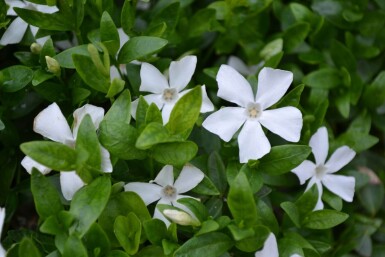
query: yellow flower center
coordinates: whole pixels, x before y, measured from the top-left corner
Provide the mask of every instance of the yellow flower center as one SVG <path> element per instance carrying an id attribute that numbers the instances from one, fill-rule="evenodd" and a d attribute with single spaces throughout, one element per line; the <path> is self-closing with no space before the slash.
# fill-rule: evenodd
<path id="1" fill-rule="evenodd" d="M 164 196 L 171 198 L 174 198 L 176 195 L 177 191 L 175 187 L 168 185 L 164 187 L 162 191 L 163 191 Z"/>
<path id="2" fill-rule="evenodd" d="M 171 102 L 176 99 L 177 94 L 176 89 L 172 88 L 168 88 L 163 91 L 163 100 L 167 102 Z"/>
<path id="3" fill-rule="evenodd" d="M 249 103 L 246 109 L 247 110 L 246 113 L 247 116 L 252 119 L 256 119 L 260 117 L 262 114 L 262 109 L 260 105 L 261 104 L 255 103 Z"/>

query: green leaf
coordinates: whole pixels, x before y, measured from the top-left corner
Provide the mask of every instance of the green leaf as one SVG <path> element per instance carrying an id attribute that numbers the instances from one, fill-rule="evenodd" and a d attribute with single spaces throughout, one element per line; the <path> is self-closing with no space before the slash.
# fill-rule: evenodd
<path id="1" fill-rule="evenodd" d="M 207 220 L 203 222 L 202 222 L 200 230 L 194 235 L 197 236 L 212 232 L 217 231 L 220 227 L 218 223 L 216 221 L 212 220 Z"/>
<path id="2" fill-rule="evenodd" d="M 300 100 L 301 95 L 305 86 L 306 85 L 302 84 L 297 86 L 293 89 L 280 100 L 277 104 L 277 108 L 288 106 L 298 107 Z"/>
<path id="3" fill-rule="evenodd" d="M 328 67 L 329 68 L 322 68 L 318 70 L 312 72 L 307 75 L 303 78 L 303 83 L 313 88 L 327 89 L 331 89 L 339 86 L 342 85 L 342 79 L 340 75 L 340 73 L 337 69 Z"/>
<path id="4" fill-rule="evenodd" d="M 42 13 L 37 11 L 15 7 L 14 10 L 20 18 L 21 18 L 26 22 L 31 25 L 38 27 L 42 29 L 58 31 L 70 31 L 75 28 L 72 20 L 67 17 L 59 12 L 51 14 L 46 13 Z"/>
<path id="5" fill-rule="evenodd" d="M 272 147 L 270 153 L 261 158 L 257 167 L 258 171 L 271 175 L 280 175 L 290 171 L 302 163 L 308 156 L 311 152 L 311 147 L 304 145 L 284 145 Z"/>
<path id="6" fill-rule="evenodd" d="M 114 78 L 112 81 L 106 96 L 106 98 L 111 98 L 111 99 L 116 95 L 120 93 L 124 88 L 125 84 L 125 81 L 119 78 Z"/>
<path id="7" fill-rule="evenodd" d="M 333 38 L 332 43 L 330 49 L 330 53 L 333 60 L 333 61 L 338 68 L 344 67 L 348 69 L 349 71 L 354 72 L 356 71 L 356 61 L 353 55 L 349 49 L 344 45 L 340 42 L 334 39 Z"/>
<path id="8" fill-rule="evenodd" d="M 88 113 L 81 121 L 78 131 L 76 139 L 76 150 L 79 152 L 84 152 L 87 157 L 83 162 L 77 163 L 77 173 L 82 179 L 86 183 L 92 182 L 93 177 L 97 177 L 101 167 L 101 153 L 100 146 L 96 132 L 96 129 L 94 125 L 90 115 Z M 79 121 L 74 120 L 74 123 Z"/>
<path id="9" fill-rule="evenodd" d="M 111 154 L 124 160 L 141 159 L 145 158 L 146 156 L 145 152 L 136 148 L 135 145 L 138 135 L 138 133 L 136 129 L 130 125 L 123 123 L 119 122 L 105 121 L 105 120 L 100 123 L 99 128 L 99 139 L 101 143 Z"/>
<path id="10" fill-rule="evenodd" d="M 110 55 L 115 56 L 119 49 L 120 45 L 120 40 L 119 36 L 118 31 L 111 17 L 107 11 L 104 11 L 101 18 L 100 25 L 100 37 L 101 41 L 106 47 L 107 48 Z"/>
<path id="11" fill-rule="evenodd" d="M 363 96 L 363 101 L 366 107 L 371 109 L 375 109 L 383 104 L 383 99 L 385 99 L 385 87 L 383 86 L 385 82 L 385 71 L 383 71 L 378 74 L 374 80 L 369 86 L 365 87 L 365 90 Z"/>
<path id="12" fill-rule="evenodd" d="M 328 229 L 336 226 L 340 224 L 346 220 L 349 216 L 348 214 L 344 213 L 338 211 L 325 209 L 326 210 L 319 210 L 312 212 L 311 212 L 307 215 L 305 217 L 302 222 L 302 226 L 312 229 Z"/>
<path id="13" fill-rule="evenodd" d="M 156 145 L 151 149 L 151 153 L 154 159 L 159 162 L 164 164 L 168 164 L 176 166 L 182 166 L 188 162 L 193 158 L 194 158 L 198 150 L 197 145 L 193 142 L 188 141 L 184 142 L 177 142 L 160 144 Z"/>
<path id="14" fill-rule="evenodd" d="M 198 220 L 202 222 L 208 218 L 208 212 L 205 206 L 199 201 L 193 198 L 192 198 L 184 197 L 186 198 L 181 198 L 176 201 L 189 209 L 195 216 Z"/>
<path id="15" fill-rule="evenodd" d="M 257 208 L 259 215 L 261 223 L 262 224 L 265 226 L 269 227 L 270 230 L 274 233 L 278 233 L 279 231 L 279 225 L 277 219 L 271 206 L 270 206 L 261 199 L 259 198 L 256 199 L 257 204 Z"/>
<path id="16" fill-rule="evenodd" d="M 230 189 L 228 194 L 227 203 L 236 223 L 238 224 L 242 223 L 246 226 L 254 226 L 258 221 L 258 216 L 257 209 L 252 190 L 251 191 L 250 185 L 245 174 L 240 172 L 233 181 L 230 185 Z"/>
<path id="17" fill-rule="evenodd" d="M 383 184 L 369 184 L 365 186 L 358 192 L 358 196 L 361 203 L 364 208 L 373 216 L 379 211 L 383 203 L 384 197 L 384 188 Z"/>
<path id="18" fill-rule="evenodd" d="M 42 174 L 37 170 L 33 168 L 31 179 L 31 189 L 33 196 L 36 209 L 41 219 L 45 219 L 52 215 L 54 215 L 58 213 L 64 209 L 61 203 L 60 195 L 57 190 L 51 182 Z"/>
<path id="19" fill-rule="evenodd" d="M 152 219 L 150 220 L 144 221 L 143 226 L 146 236 L 151 243 L 155 245 L 161 245 L 164 238 L 166 238 L 167 232 L 167 228 L 164 222 L 158 219 Z"/>
<path id="20" fill-rule="evenodd" d="M 64 248 L 64 250 L 62 256 L 63 257 L 75 257 L 73 256 L 80 257 L 88 257 L 87 251 L 81 240 L 76 236 L 75 235 L 71 235 L 71 237 L 70 235 L 65 243 Z"/>
<path id="21" fill-rule="evenodd" d="M 146 116 L 149 106 L 148 104 L 142 95 L 141 94 L 138 100 L 138 104 L 137 109 L 135 114 L 136 120 L 136 126 L 138 129 L 142 129 L 146 124 Z M 164 123 L 162 122 L 161 122 L 162 124 Z"/>
<path id="22" fill-rule="evenodd" d="M 235 246 L 240 250 L 246 252 L 254 252 L 263 246 L 263 245 L 266 240 L 266 239 L 271 232 L 269 230 L 266 226 L 255 226 L 251 229 L 254 230 L 254 235 L 244 238 L 236 242 Z"/>
<path id="23" fill-rule="evenodd" d="M 163 124 L 162 114 L 161 113 L 159 109 L 155 103 L 151 103 L 148 107 L 147 111 L 146 112 L 145 119 L 145 123 L 148 124 L 152 122 L 156 122 L 162 124 Z"/>
<path id="24" fill-rule="evenodd" d="M 56 235 L 60 236 L 65 235 L 74 221 L 74 217 L 67 211 L 62 210 L 56 215 L 49 216 L 43 223 L 40 228 L 40 231 L 51 235 Z"/>
<path id="25" fill-rule="evenodd" d="M 296 227 L 300 228 L 300 217 L 296 204 L 295 204 L 291 202 L 287 201 L 280 204 L 281 207 L 289 217 Z"/>
<path id="26" fill-rule="evenodd" d="M 341 115 L 346 119 L 349 117 L 350 109 L 350 95 L 346 92 L 343 93 L 335 98 L 335 100 L 336 106 Z"/>
<path id="27" fill-rule="evenodd" d="M 70 213 L 73 214 L 77 221 L 78 221 L 75 230 L 79 236 L 83 236 L 97 219 L 104 209 L 108 201 L 111 189 L 111 183 L 108 177 L 103 176 L 97 178 L 88 185 L 82 188 L 77 192 L 75 194 L 72 200 L 70 208 Z"/>
<path id="28" fill-rule="evenodd" d="M 18 251 L 20 257 L 21 256 L 36 257 L 40 257 L 42 256 L 40 252 L 31 239 L 27 237 L 24 237 L 20 243 Z"/>
<path id="29" fill-rule="evenodd" d="M 38 69 L 33 73 L 32 84 L 34 86 L 40 85 L 42 83 L 56 76 L 53 74 L 40 69 Z"/>
<path id="30" fill-rule="evenodd" d="M 39 61 L 41 65 L 43 68 L 47 68 L 47 62 L 45 57 L 47 56 L 52 57 L 56 55 L 55 50 L 52 39 L 50 37 L 44 44 L 39 55 Z"/>
<path id="31" fill-rule="evenodd" d="M 318 199 L 318 191 L 317 186 L 315 183 L 311 188 L 306 191 L 295 203 L 297 207 L 301 219 L 302 219 L 309 213 L 313 211 L 317 203 Z"/>
<path id="32" fill-rule="evenodd" d="M 251 237 L 255 235 L 254 230 L 253 228 L 249 227 L 247 227 L 241 228 L 233 224 L 229 224 L 231 225 L 228 225 L 228 229 L 229 229 L 233 237 L 236 241 L 239 241 L 246 238 Z"/>
<path id="33" fill-rule="evenodd" d="M 0 90 L 4 92 L 15 92 L 21 90 L 31 82 L 33 77 L 33 71 L 29 68 L 25 66 L 19 65 L 15 65 L 6 68 L 0 71 Z"/>
<path id="34" fill-rule="evenodd" d="M 106 256 L 109 251 L 110 253 L 110 248 L 111 248 L 109 240 L 106 234 L 99 224 L 94 222 L 88 231 L 84 236 L 83 239 L 84 244 L 88 251 L 94 253 L 98 256 Z M 98 255 L 95 253 L 99 253 L 99 255 Z"/>
<path id="35" fill-rule="evenodd" d="M 60 65 L 60 66 L 64 68 L 75 69 L 75 65 L 72 57 L 75 53 L 77 55 L 90 56 L 87 47 L 86 43 L 85 45 L 81 45 L 73 47 L 72 47 L 61 52 L 55 56 L 54 55 L 54 59 L 56 59 Z"/>
<path id="36" fill-rule="evenodd" d="M 101 73 L 99 71 L 92 61 L 91 57 L 83 55 L 75 54 L 72 55 L 73 62 L 77 72 L 79 75 L 87 85 L 94 89 L 103 93 L 107 93 L 109 88 L 110 82 L 109 78 L 105 76 Z"/>
<path id="37" fill-rule="evenodd" d="M 143 150 L 148 149 L 155 145 L 163 143 L 178 142 L 184 141 L 183 140 L 183 138 L 178 135 L 174 135 L 170 134 L 168 130 L 160 123 L 156 122 L 152 122 L 147 125 L 139 136 L 136 142 L 135 146 L 138 148 Z"/>
<path id="38" fill-rule="evenodd" d="M 208 175 L 209 177 L 221 194 L 225 194 L 224 193 L 227 188 L 226 172 L 224 163 L 223 162 L 220 155 L 216 152 L 215 151 L 210 154 L 208 161 Z"/>
<path id="39" fill-rule="evenodd" d="M 155 37 L 141 36 L 137 37 L 132 38 L 122 46 L 118 56 L 118 63 L 129 63 L 132 61 L 149 56 L 158 52 L 167 45 L 168 41 L 167 40 Z"/>
<path id="40" fill-rule="evenodd" d="M 308 23 L 304 22 L 297 22 L 297 23 L 287 29 L 284 33 L 283 37 L 284 47 L 285 51 L 290 52 L 291 52 L 305 40 L 307 36 L 310 31 L 310 26 Z"/>
<path id="41" fill-rule="evenodd" d="M 148 33 L 154 34 L 155 31 L 159 30 L 159 27 L 164 27 L 167 29 L 166 34 L 166 38 L 173 33 L 177 24 L 178 24 L 180 12 L 180 2 L 176 2 L 172 3 L 172 2 L 163 8 L 153 16 L 152 15 L 151 21 L 147 30 Z"/>
<path id="42" fill-rule="evenodd" d="M 131 255 L 135 254 L 138 251 L 139 247 L 141 232 L 141 223 L 136 214 L 132 212 L 125 216 L 119 216 L 115 219 L 114 228 L 114 232 L 118 240 L 127 253 Z"/>
<path id="43" fill-rule="evenodd" d="M 121 25 L 123 30 L 126 34 L 130 35 L 132 29 L 135 23 L 135 15 L 136 9 L 133 3 L 133 1 L 129 0 L 125 0 L 125 1 L 122 8 L 121 19 Z"/>
<path id="44" fill-rule="evenodd" d="M 22 152 L 36 161 L 52 169 L 59 171 L 72 171 L 76 169 L 77 155 L 75 150 L 67 146 L 60 143 L 48 141 L 36 141 L 24 143 L 20 145 Z"/>
<path id="45" fill-rule="evenodd" d="M 210 178 L 205 175 L 204 179 L 193 189 L 192 188 L 192 192 L 193 192 L 204 195 L 220 195 L 220 193 L 217 188 L 214 184 L 210 179 Z"/>
<path id="46" fill-rule="evenodd" d="M 215 257 L 220 256 L 226 252 L 227 250 L 231 248 L 234 243 L 228 236 L 222 233 L 216 232 L 208 233 L 197 237 L 193 237 L 184 243 L 174 254 L 175 257 L 199 257 L 203 256 L 208 257 Z"/>
<path id="47" fill-rule="evenodd" d="M 120 95 L 114 102 L 109 110 L 104 117 L 103 121 L 110 122 L 119 122 L 127 124 L 129 124 L 131 119 L 131 98 L 130 91 L 128 90 L 124 90 Z"/>
<path id="48" fill-rule="evenodd" d="M 179 134 L 184 136 L 187 138 L 195 123 L 199 116 L 202 102 L 202 90 L 200 86 L 197 86 L 182 97 L 178 101 L 175 105 L 170 115 L 170 119 L 166 126 L 168 130 L 169 130 L 171 134 Z"/>

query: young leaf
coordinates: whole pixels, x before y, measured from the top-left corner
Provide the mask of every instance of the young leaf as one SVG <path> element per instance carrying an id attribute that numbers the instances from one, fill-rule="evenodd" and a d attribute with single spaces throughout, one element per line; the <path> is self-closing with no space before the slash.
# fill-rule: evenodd
<path id="1" fill-rule="evenodd" d="M 47 141 L 35 141 L 21 144 L 20 147 L 24 154 L 30 157 L 36 161 L 52 169 L 60 171 L 71 171 L 76 169 L 77 155 L 75 150 L 63 144 L 55 142 Z"/>
<path id="2" fill-rule="evenodd" d="M 125 1 L 122 8 L 121 19 L 121 24 L 122 28 L 126 34 L 130 35 L 132 29 L 135 23 L 135 15 L 136 9 L 133 3 L 133 1 L 129 0 L 125 0 Z"/>
<path id="3" fill-rule="evenodd" d="M 114 232 L 118 240 L 127 253 L 131 255 L 135 254 L 138 251 L 139 247 L 141 232 L 141 223 L 137 216 L 132 211 L 126 216 L 119 216 L 115 219 L 114 228 Z"/>
<path id="4" fill-rule="evenodd" d="M 150 148 L 155 145 L 162 143 L 176 142 L 180 142 L 183 141 L 183 138 L 177 135 L 174 135 L 170 134 L 168 130 L 160 123 L 156 122 L 152 122 L 147 125 L 139 136 L 136 142 L 135 146 L 140 149 L 144 150 Z"/>
<path id="5" fill-rule="evenodd" d="M 127 124 L 129 124 L 131 119 L 131 98 L 130 91 L 128 90 L 124 90 L 114 102 L 111 107 L 105 115 L 103 120 L 107 122 L 119 122 Z"/>
<path id="6" fill-rule="evenodd" d="M 31 239 L 27 237 L 24 237 L 20 243 L 18 251 L 19 255 L 20 256 L 39 257 L 41 257 L 42 256 L 40 252 Z"/>
<path id="7" fill-rule="evenodd" d="M 130 63 L 130 62 L 144 57 L 149 56 L 158 52 L 167 45 L 168 41 L 167 40 L 155 37 L 140 36 L 132 38 L 122 46 L 118 56 L 118 61 L 121 65 L 121 63 Z"/>
<path id="8" fill-rule="evenodd" d="M 65 241 L 64 250 L 62 256 L 63 257 L 75 257 L 73 256 L 80 257 L 88 257 L 87 251 L 81 240 L 76 235 L 73 235 L 69 236 L 66 242 Z"/>
<path id="9" fill-rule="evenodd" d="M 118 31 L 111 17 L 107 11 L 104 11 L 101 18 L 100 25 L 100 37 L 101 41 L 106 47 L 107 48 L 110 55 L 115 56 L 120 46 L 120 41 Z"/>

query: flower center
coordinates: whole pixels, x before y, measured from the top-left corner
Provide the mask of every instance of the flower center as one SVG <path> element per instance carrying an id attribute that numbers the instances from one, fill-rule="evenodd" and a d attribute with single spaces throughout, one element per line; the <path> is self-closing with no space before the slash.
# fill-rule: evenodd
<path id="1" fill-rule="evenodd" d="M 167 102 L 171 102 L 176 99 L 177 94 L 176 89 L 172 88 L 168 88 L 163 91 L 163 96 L 162 96 L 164 101 Z"/>
<path id="2" fill-rule="evenodd" d="M 325 174 L 327 170 L 327 168 L 325 166 L 321 165 L 320 165 L 316 167 L 316 176 L 318 179 L 322 179 Z"/>
<path id="3" fill-rule="evenodd" d="M 261 104 L 255 103 L 250 103 L 247 105 L 246 114 L 250 119 L 255 119 L 259 118 L 262 114 L 262 109 L 260 105 Z"/>
<path id="4" fill-rule="evenodd" d="M 170 198 L 175 198 L 177 194 L 177 191 L 175 187 L 168 185 L 164 187 L 162 191 L 165 197 Z"/>

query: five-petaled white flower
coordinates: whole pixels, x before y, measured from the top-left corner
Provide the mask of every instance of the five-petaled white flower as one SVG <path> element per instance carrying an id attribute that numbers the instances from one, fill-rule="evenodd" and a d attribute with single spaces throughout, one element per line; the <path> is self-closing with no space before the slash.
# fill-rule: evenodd
<path id="1" fill-rule="evenodd" d="M 227 64 L 232 67 L 240 73 L 245 76 L 253 75 L 256 74 L 259 69 L 263 66 L 264 62 L 260 62 L 259 64 L 255 65 L 248 66 L 239 58 L 235 56 L 230 56 Z"/>
<path id="2" fill-rule="evenodd" d="M 337 195 L 347 202 L 351 202 L 353 200 L 355 184 L 355 179 L 354 177 L 332 174 L 338 171 L 350 162 L 354 157 L 356 153 L 350 148 L 346 146 L 343 146 L 337 149 L 331 156 L 326 163 L 329 148 L 328 135 L 327 129 L 324 127 L 320 127 L 317 131 L 311 138 L 309 144 L 315 159 L 315 163 L 306 160 L 297 167 L 291 171 L 298 176 L 301 185 L 305 183 L 306 180 L 310 179 L 306 189 L 307 190 L 315 184 L 318 188 L 319 196 L 318 201 L 314 210 L 323 209 L 323 203 L 321 199 L 323 191 L 322 184 L 330 191 Z"/>
<path id="3" fill-rule="evenodd" d="M 181 195 L 197 186 L 204 178 L 204 173 L 197 168 L 191 165 L 185 165 L 176 181 L 174 183 L 173 168 L 171 165 L 165 165 L 154 180 L 149 183 L 137 182 L 132 182 L 125 185 L 125 191 L 132 191 L 138 194 L 143 200 L 146 205 L 148 205 L 158 200 L 158 204 L 165 204 L 172 205 L 185 211 L 193 217 L 195 217 L 193 213 L 185 206 L 177 202 L 178 199 L 185 198 L 191 196 Z M 170 223 L 164 215 L 155 207 L 154 217 L 163 221 L 168 226 Z"/>
<path id="4" fill-rule="evenodd" d="M 191 79 L 196 67 L 197 60 L 196 56 L 185 56 L 180 60 L 171 62 L 169 69 L 169 79 L 165 76 L 154 66 L 148 63 L 142 63 L 140 72 L 141 82 L 139 90 L 154 93 L 143 96 L 148 103 L 155 103 L 162 112 L 163 123 L 166 124 L 168 121 L 172 110 L 179 98 L 186 94 L 189 90 L 182 91 L 187 85 Z M 206 92 L 204 84 L 202 87 L 202 101 L 201 112 L 203 113 L 213 111 L 214 107 L 212 103 L 209 99 Z M 132 103 L 131 110 L 132 115 L 135 119 L 138 99 Z"/>
<path id="5" fill-rule="evenodd" d="M 272 233 L 270 233 L 268 237 L 265 241 L 263 248 L 255 253 L 255 257 L 279 257 L 279 254 L 278 247 L 275 235 Z M 303 257 L 300 255 L 295 253 L 295 254 L 290 255 L 290 257 Z"/>
<path id="6" fill-rule="evenodd" d="M 75 110 L 73 114 L 74 120 L 72 132 L 64 116 L 56 103 L 52 103 L 35 117 L 33 130 L 41 135 L 54 141 L 62 143 L 74 148 L 79 127 L 83 118 L 89 113 L 95 127 L 97 129 L 104 116 L 104 109 L 93 105 L 87 104 L 82 107 Z M 62 194 L 67 200 L 71 200 L 73 196 L 79 189 L 86 184 L 80 178 L 75 171 L 66 171 L 64 172 L 60 172 L 60 181 Z M 31 173 L 33 166 L 43 174 L 50 173 L 51 169 L 35 161 L 31 157 L 26 156 L 21 163 L 28 173 Z M 105 148 L 100 145 L 101 157 L 102 157 L 101 168 L 102 171 L 108 173 L 112 172 L 112 166 L 109 153 Z"/>
<path id="7" fill-rule="evenodd" d="M 34 37 L 36 36 L 38 29 L 37 27 L 30 25 L 23 20 L 19 17 L 16 17 L 12 22 L 4 33 L 0 41 L 0 45 L 4 45 L 13 44 L 19 43 L 22 39 L 28 27 L 29 26 Z M 58 8 L 55 6 L 50 6 L 31 3 L 26 1 L 18 0 L 5 0 L 6 4 L 10 6 L 6 14 L 12 16 L 17 16 L 17 15 L 13 8 L 16 7 L 38 11 L 44 13 L 49 13 L 49 14 L 57 12 Z M 42 46 L 49 37 L 49 36 L 39 38 L 35 40 Z"/>
<path id="8" fill-rule="evenodd" d="M 5 208 L 0 207 L 0 239 L 1 237 L 2 231 L 4 223 L 5 217 Z M 2 245 L 1 244 L 0 242 L 0 257 L 4 257 L 6 256 L 6 252 Z"/>
<path id="9" fill-rule="evenodd" d="M 217 95 L 225 100 L 232 102 L 241 107 L 225 107 L 210 115 L 203 123 L 203 127 L 215 134 L 225 141 L 228 142 L 239 129 L 243 125 L 238 137 L 240 163 L 245 163 L 251 159 L 258 159 L 270 152 L 271 146 L 260 125 L 262 125 L 272 132 L 291 142 L 297 142 L 300 137 L 300 133 L 302 126 L 302 113 L 296 108 L 291 106 L 270 110 L 265 110 L 277 102 L 285 93 L 293 80 L 293 76 L 291 72 L 277 69 L 267 68 L 263 68 L 259 74 L 258 79 L 258 89 L 254 98 L 251 86 L 245 78 L 230 66 L 222 64 L 217 75 L 217 80 L 219 88 Z"/>

